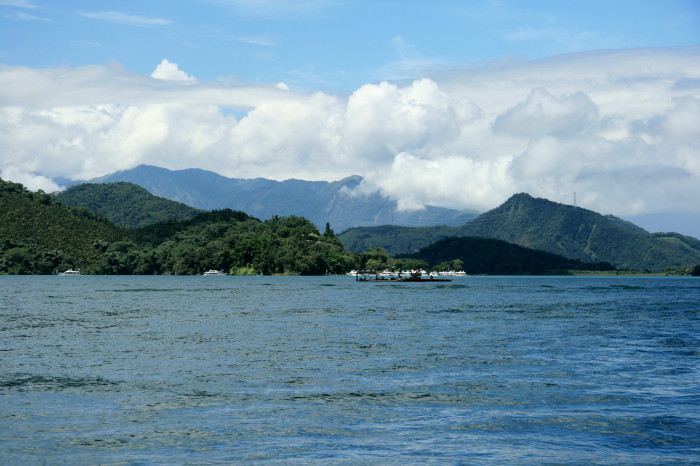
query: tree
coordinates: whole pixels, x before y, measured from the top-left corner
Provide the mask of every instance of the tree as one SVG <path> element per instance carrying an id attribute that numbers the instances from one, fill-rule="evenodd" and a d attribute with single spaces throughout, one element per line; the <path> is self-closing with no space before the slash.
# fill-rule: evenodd
<path id="1" fill-rule="evenodd" d="M 22 275 L 31 273 L 30 258 L 30 253 L 26 248 L 20 247 L 15 247 L 7 250 L 2 258 L 1 266 L 5 273 L 16 275 L 22 274 Z"/>
<path id="2" fill-rule="evenodd" d="M 370 249 L 361 255 L 361 259 L 363 264 L 365 268 L 373 270 L 377 269 L 384 268 L 389 265 L 391 258 L 388 252 L 383 248 L 379 247 L 375 247 Z"/>
<path id="3" fill-rule="evenodd" d="M 700 276 L 700 264 L 698 265 L 697 265 L 692 269 L 691 274 L 693 276 Z"/>
<path id="4" fill-rule="evenodd" d="M 395 259 L 395 264 L 396 268 L 400 271 L 412 270 L 427 269 L 429 266 L 427 262 L 423 260 L 417 259 L 403 258 Z"/>
<path id="5" fill-rule="evenodd" d="M 383 263 L 376 259 L 368 259 L 365 264 L 365 268 L 369 270 L 379 270 L 383 268 L 382 264 Z"/>

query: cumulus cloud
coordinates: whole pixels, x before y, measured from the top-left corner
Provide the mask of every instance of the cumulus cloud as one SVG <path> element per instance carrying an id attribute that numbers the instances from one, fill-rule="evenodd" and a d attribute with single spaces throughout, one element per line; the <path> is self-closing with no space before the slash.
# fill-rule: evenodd
<path id="1" fill-rule="evenodd" d="M 197 80 L 178 68 L 180 67 L 176 64 L 164 58 L 161 62 L 151 74 L 152 78 L 173 81 L 194 82 Z"/>
<path id="2" fill-rule="evenodd" d="M 364 85 L 348 95 L 294 92 L 282 83 L 260 86 L 196 81 L 176 64 L 163 59 L 150 77 L 134 74 L 117 65 L 39 69 L 0 66 L 0 168 L 3 178 L 48 181 L 53 178 L 87 179 L 145 163 L 175 169 L 199 167 L 233 177 L 286 179 L 335 180 L 355 174 L 364 176 L 363 192 L 378 190 L 397 200 L 401 209 L 418 209 L 427 204 L 484 210 L 495 207 L 514 193 L 524 191 L 556 201 L 571 203 L 575 191 L 579 205 L 602 212 L 625 216 L 669 210 L 699 212 L 700 189 L 700 53 L 698 48 L 613 51 L 577 54 L 530 62 L 505 62 L 442 73 L 400 84 L 385 82 Z"/>
<path id="3" fill-rule="evenodd" d="M 557 97 L 543 88 L 539 87 L 533 89 L 526 99 L 497 117 L 494 122 L 494 129 L 498 132 L 508 133 L 525 137 L 538 137 L 544 135 L 553 135 L 568 136 L 579 134 L 583 131 L 595 131 L 598 120 L 598 110 L 596 106 L 587 95 L 581 92 L 568 96 Z"/>

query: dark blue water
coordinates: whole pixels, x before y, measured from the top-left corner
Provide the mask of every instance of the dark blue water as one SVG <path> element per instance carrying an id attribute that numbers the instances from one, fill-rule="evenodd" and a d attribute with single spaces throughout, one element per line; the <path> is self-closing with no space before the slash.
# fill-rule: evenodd
<path id="1" fill-rule="evenodd" d="M 441 284 L 359 283 L 347 277 L 0 277 L 0 464 L 78 464 L 345 463 L 531 464 L 536 463 L 660 464 L 700 462 L 700 278 L 468 277 Z"/>

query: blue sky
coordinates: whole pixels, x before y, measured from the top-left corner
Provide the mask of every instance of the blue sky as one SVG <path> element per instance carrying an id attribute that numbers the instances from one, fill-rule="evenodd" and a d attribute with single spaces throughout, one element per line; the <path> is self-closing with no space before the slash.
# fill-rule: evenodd
<path id="1" fill-rule="evenodd" d="M 401 209 L 419 209 L 426 204 L 483 210 L 495 207 L 518 191 L 570 204 L 576 192 L 578 206 L 635 220 L 648 229 L 671 229 L 700 236 L 700 1 L 506 1 L 180 0 L 158 1 L 0 0 L 0 177 L 25 184 L 32 189 L 59 190 L 58 179 L 86 180 L 144 163 L 175 169 L 198 167 L 238 178 L 337 180 L 350 175 L 363 175 L 362 192 L 379 191 L 397 200 Z"/>
<path id="2" fill-rule="evenodd" d="M 509 58 L 526 60 L 588 50 L 696 45 L 700 42 L 700 3 L 695 0 L 643 1 L 432 1 L 251 0 L 51 1 L 33 0 L 1 0 L 0 5 L 0 60 L 7 65 L 39 66 L 105 64 L 114 59 L 133 72 L 149 74 L 164 57 L 179 64 L 191 74 L 203 80 L 237 79 L 265 83 L 282 81 L 301 88 L 349 92 L 366 83 L 419 75 L 427 70 L 455 66 L 465 66 Z"/>

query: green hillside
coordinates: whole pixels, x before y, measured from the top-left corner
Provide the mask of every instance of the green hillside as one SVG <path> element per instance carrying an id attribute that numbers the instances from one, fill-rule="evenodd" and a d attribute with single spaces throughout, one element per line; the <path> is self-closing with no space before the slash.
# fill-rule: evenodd
<path id="1" fill-rule="evenodd" d="M 410 227 L 391 225 L 385 225 L 374 227 L 357 227 L 347 230 L 338 236 L 348 250 L 359 253 L 364 252 L 372 248 L 381 247 L 393 255 L 404 255 L 414 252 L 443 238 L 454 236 L 461 236 L 461 227 L 448 226 L 416 227 Z"/>
<path id="2" fill-rule="evenodd" d="M 172 272 L 176 274 L 199 274 L 206 269 L 222 270 L 232 274 L 275 274 L 316 275 L 345 273 L 356 266 L 357 256 L 344 250 L 341 243 L 330 230 L 321 234 L 309 220 L 299 217 L 274 217 L 263 222 L 242 212 L 225 209 L 200 214 L 192 220 L 154 225 L 138 230 L 139 239 L 137 244 L 122 245 L 121 249 L 110 248 L 105 252 L 109 258 L 99 273 L 129 273 L 146 274 Z"/>
<path id="3" fill-rule="evenodd" d="M 463 270 L 469 274 L 508 275 L 527 275 L 564 274 L 571 270 L 582 270 L 601 271 L 614 269 L 610 263 L 586 263 L 547 252 L 534 250 L 499 240 L 479 237 L 452 237 L 443 239 L 409 256 L 411 258 L 426 261 L 432 269 L 444 263 L 452 263 L 459 260 Z"/>
<path id="4" fill-rule="evenodd" d="M 0 181 L 0 274 L 46 274 L 69 268 L 79 268 L 87 274 L 199 274 L 211 268 L 235 274 L 291 274 L 314 275 L 329 273 L 343 273 L 358 266 L 358 256 L 345 251 L 329 227 L 322 235 L 311 222 L 301 217 L 273 217 L 263 222 L 244 213 L 228 209 L 200 213 L 190 220 L 164 222 L 137 229 L 116 226 L 107 219 L 85 209 L 65 206 L 53 196 L 27 191 L 22 185 Z"/>
<path id="5" fill-rule="evenodd" d="M 136 228 L 168 221 L 187 220 L 193 218 L 202 211 L 178 202 L 156 197 L 140 186 L 126 182 L 118 182 L 105 184 L 86 183 L 73 186 L 63 192 L 56 194 L 57 198 L 63 203 L 70 206 L 84 207 L 112 220 L 116 225 Z"/>
<path id="6" fill-rule="evenodd" d="M 608 262 L 621 269 L 660 271 L 669 266 L 684 267 L 700 263 L 700 243 L 697 239 L 674 233 L 659 233 L 651 234 L 633 224 L 611 216 L 604 216 L 589 210 L 531 197 L 527 194 L 516 194 L 500 206 L 487 212 L 459 227 L 434 227 L 412 228 L 378 227 L 354 228 L 343 232 L 339 237 L 350 251 L 360 252 L 379 245 L 394 255 L 409 254 L 440 239 L 453 236 L 495 238 L 525 247 L 561 255 L 568 258 L 596 262 L 601 261 Z"/>
<path id="7" fill-rule="evenodd" d="M 700 263 L 700 243 L 696 239 L 673 233 L 665 234 L 650 234 L 618 219 L 603 216 L 590 210 L 531 197 L 527 194 L 522 193 L 513 196 L 497 208 L 487 212 L 464 225 L 460 232 L 465 236 L 481 236 L 499 239 L 526 247 L 562 255 L 570 258 L 591 261 L 607 261 L 619 268 L 639 270 L 662 271 L 668 266 L 686 266 Z"/>
<path id="8" fill-rule="evenodd" d="M 133 233 L 126 229 L 117 227 L 107 220 L 85 209 L 65 207 L 51 195 L 30 192 L 20 184 L 0 180 L 0 253 L 3 257 L 0 261 L 0 271 L 12 273 L 21 273 L 25 270 L 32 270 L 36 273 L 51 273 L 58 268 L 89 266 L 99 261 L 101 253 L 95 246 L 96 242 L 114 242 L 133 238 Z"/>
<path id="9" fill-rule="evenodd" d="M 383 227 L 351 230 L 343 235 L 346 241 L 355 234 L 353 248 L 367 245 L 368 253 L 358 254 L 347 251 L 328 225 L 322 234 L 310 220 L 298 216 L 276 217 L 261 221 L 243 212 L 226 209 L 199 213 L 186 220 L 171 220 L 174 215 L 193 213 L 177 204 L 163 203 L 130 184 L 81 188 L 75 191 L 85 204 L 101 206 L 122 220 L 153 221 L 156 213 L 170 220 L 139 228 L 119 227 L 106 218 L 85 208 L 66 206 L 54 196 L 27 191 L 22 185 L 0 181 L 0 274 L 49 273 L 70 268 L 80 268 L 85 273 L 108 274 L 199 274 L 210 267 L 234 274 L 336 274 L 373 264 L 387 264 L 405 262 L 391 259 L 383 249 L 402 248 L 408 253 L 425 248 L 410 261 L 431 263 L 461 260 L 470 273 L 524 274 L 552 273 L 573 268 L 595 269 L 601 267 L 578 262 L 609 262 L 621 268 L 660 271 L 666 266 L 685 267 L 700 264 L 700 241 L 673 233 L 649 234 L 633 225 L 586 210 L 554 203 L 522 194 L 514 196 L 501 206 L 460 227 Z M 483 238 L 462 241 L 456 237 L 478 236 Z M 482 240 L 487 236 L 501 236 L 500 241 Z M 525 250 L 508 242 L 538 250 Z M 550 254 L 559 254 L 568 258 L 555 257 Z"/>

